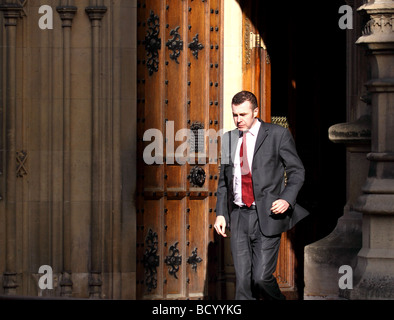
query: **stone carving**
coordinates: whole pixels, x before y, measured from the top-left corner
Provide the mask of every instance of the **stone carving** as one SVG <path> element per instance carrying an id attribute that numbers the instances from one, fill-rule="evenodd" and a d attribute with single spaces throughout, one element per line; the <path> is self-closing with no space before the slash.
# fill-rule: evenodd
<path id="1" fill-rule="evenodd" d="M 16 172 L 16 176 L 20 178 L 21 178 L 29 173 L 28 172 L 26 166 L 27 156 L 27 152 L 25 151 L 21 151 L 16 153 L 17 167 Z"/>
<path id="2" fill-rule="evenodd" d="M 375 15 L 371 15 L 371 19 L 367 22 L 361 34 L 365 36 L 368 35 L 383 33 L 388 34 L 388 33 L 392 33 L 394 30 L 394 16 L 390 14 L 379 14 Z"/>

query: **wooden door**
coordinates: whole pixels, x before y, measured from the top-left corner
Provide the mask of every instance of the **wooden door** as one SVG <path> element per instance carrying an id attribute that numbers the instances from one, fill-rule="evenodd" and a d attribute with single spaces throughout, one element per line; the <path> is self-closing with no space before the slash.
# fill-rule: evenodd
<path id="1" fill-rule="evenodd" d="M 275 116 L 271 115 L 271 60 L 269 54 L 269 50 L 266 46 L 263 39 L 260 35 L 261 30 L 252 22 L 260 20 L 263 8 L 260 4 L 250 1 L 242 1 L 243 19 L 243 89 L 248 90 L 254 93 L 258 99 L 260 110 L 259 115 L 263 121 L 275 123 L 288 128 L 287 118 L 280 116 Z M 297 290 L 295 282 L 295 277 L 296 263 L 294 250 L 291 242 L 294 235 L 294 230 L 282 234 L 277 268 L 275 273 L 279 286 L 288 299 L 297 299 Z"/>
<path id="2" fill-rule="evenodd" d="M 249 17 L 250 11 L 246 6 L 243 11 L 243 55 L 242 60 L 243 72 L 243 90 L 247 90 L 252 92 L 256 95 L 259 105 L 259 117 L 266 122 L 271 122 L 271 64 L 268 52 L 263 40 L 260 35 L 259 30 L 254 25 Z"/>
<path id="3" fill-rule="evenodd" d="M 142 299 L 202 299 L 206 297 L 210 283 L 208 251 L 214 241 L 213 226 L 215 219 L 216 192 L 218 175 L 219 140 L 217 134 L 221 128 L 222 86 L 221 72 L 222 49 L 222 0 L 168 0 L 164 1 L 150 0 L 139 0 L 138 5 L 138 109 L 137 120 L 138 126 L 137 209 L 137 298 Z M 211 135 L 190 135 L 191 132 L 210 132 Z"/>

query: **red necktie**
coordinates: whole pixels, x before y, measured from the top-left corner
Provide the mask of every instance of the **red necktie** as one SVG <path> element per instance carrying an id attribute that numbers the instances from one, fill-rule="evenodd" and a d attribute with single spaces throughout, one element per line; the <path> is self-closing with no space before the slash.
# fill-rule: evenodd
<path id="1" fill-rule="evenodd" d="M 252 178 L 248 161 L 247 156 L 246 132 L 244 132 L 243 135 L 241 147 L 240 152 L 241 177 L 242 183 L 242 200 L 246 206 L 250 207 L 254 201 L 254 198 L 252 182 Z"/>

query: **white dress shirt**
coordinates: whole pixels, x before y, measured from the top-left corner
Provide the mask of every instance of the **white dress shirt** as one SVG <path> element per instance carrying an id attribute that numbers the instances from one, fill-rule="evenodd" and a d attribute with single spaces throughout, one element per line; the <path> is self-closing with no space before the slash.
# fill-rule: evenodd
<path id="1" fill-rule="evenodd" d="M 240 135 L 236 150 L 235 156 L 233 164 L 234 176 L 233 182 L 234 198 L 234 203 L 239 206 L 243 206 L 245 205 L 242 200 L 242 187 L 240 157 L 240 149 L 242 144 L 242 132 L 240 132 Z M 251 174 L 252 174 L 252 167 L 254 151 L 258 133 L 261 125 L 260 121 L 257 120 L 256 122 L 249 131 L 245 131 L 243 134 L 246 134 L 247 152 L 247 156 Z M 252 203 L 255 205 L 255 202 Z"/>

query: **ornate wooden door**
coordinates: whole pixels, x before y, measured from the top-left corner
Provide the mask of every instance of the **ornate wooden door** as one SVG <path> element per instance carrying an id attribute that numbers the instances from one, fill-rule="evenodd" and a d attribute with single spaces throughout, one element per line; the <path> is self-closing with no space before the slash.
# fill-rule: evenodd
<path id="1" fill-rule="evenodd" d="M 219 140 L 217 135 L 221 127 L 221 79 L 222 35 L 221 25 L 222 17 L 222 0 L 168 0 L 164 1 L 150 0 L 139 0 L 138 5 L 138 133 L 137 216 L 137 297 L 141 299 L 201 299 L 207 296 L 209 281 L 208 249 L 213 242 L 213 225 L 215 218 L 216 191 L 218 175 Z"/>

